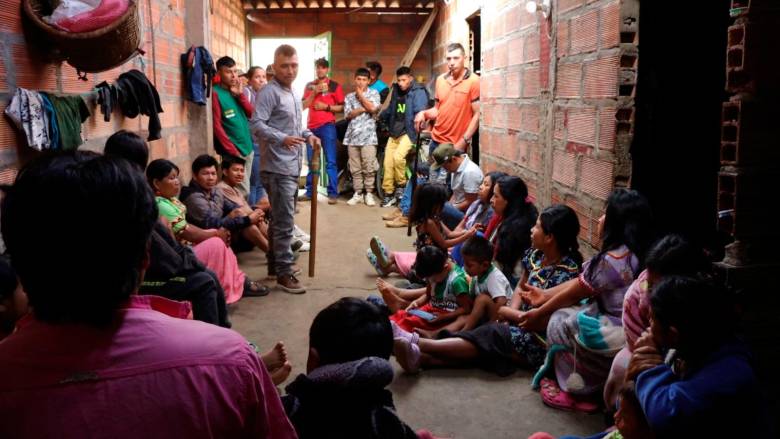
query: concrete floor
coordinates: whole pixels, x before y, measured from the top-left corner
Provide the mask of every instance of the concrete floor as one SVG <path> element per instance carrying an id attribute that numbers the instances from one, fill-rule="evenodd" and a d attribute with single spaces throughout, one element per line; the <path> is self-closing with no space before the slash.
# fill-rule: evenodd
<path id="1" fill-rule="evenodd" d="M 265 350 L 278 340 L 285 342 L 294 369 L 288 381 L 298 374 L 304 372 L 308 349 L 308 329 L 313 318 L 319 310 L 343 296 L 364 297 L 373 292 L 376 275 L 366 259 L 365 254 L 371 236 L 378 235 L 393 249 L 410 249 L 414 238 L 406 236 L 406 229 L 391 229 L 384 227 L 380 215 L 388 210 L 364 205 L 347 206 L 344 198 L 335 206 L 328 205 L 321 196 L 318 206 L 318 236 L 315 278 L 307 278 L 308 253 L 302 253 L 298 262 L 305 274 L 299 278 L 308 287 L 305 295 L 289 295 L 275 288 L 267 297 L 242 299 L 230 309 L 234 329 Z M 399 415 L 414 429 L 426 428 L 438 436 L 464 439 L 473 438 L 525 438 L 535 431 L 546 431 L 554 435 L 588 435 L 603 430 L 603 416 L 569 413 L 547 408 L 529 386 L 530 372 L 522 371 L 504 379 L 480 370 L 426 370 L 415 376 L 405 375 L 395 361 L 391 359 L 396 369 L 396 377 L 391 387 Z M 252 279 L 265 279 L 267 269 L 264 254 L 257 251 L 238 255 L 240 265 Z M 296 218 L 296 224 L 309 231 L 310 203 L 300 203 L 300 212 Z"/>

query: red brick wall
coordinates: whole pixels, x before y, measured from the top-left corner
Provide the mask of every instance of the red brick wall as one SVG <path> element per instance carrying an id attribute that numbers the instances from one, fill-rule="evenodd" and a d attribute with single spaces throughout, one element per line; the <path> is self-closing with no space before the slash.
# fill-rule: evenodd
<path id="1" fill-rule="evenodd" d="M 240 1 L 234 0 L 212 0 L 209 21 L 211 33 L 211 45 L 209 49 L 215 61 L 222 56 L 229 56 L 235 60 L 239 68 L 245 71 L 248 67 L 249 59 L 247 40 L 247 30 L 245 14 Z"/>
<path id="2" fill-rule="evenodd" d="M 327 31 L 332 32 L 331 63 L 332 78 L 345 85 L 345 91 L 351 89 L 352 76 L 356 69 L 364 66 L 366 61 L 377 60 L 383 65 L 382 79 L 389 84 L 394 78 L 394 72 L 427 16 L 403 15 L 354 14 L 332 13 L 270 13 L 260 17 L 264 25 L 251 24 L 251 36 L 256 37 L 312 37 Z M 415 75 L 422 75 L 426 82 L 431 78 L 431 46 L 433 39 L 432 30 L 422 45 L 411 67 Z"/>
<path id="3" fill-rule="evenodd" d="M 553 10 L 549 19 L 526 12 L 524 0 L 502 0 L 485 3 L 481 12 L 482 78 L 481 98 L 482 116 L 480 128 L 481 162 L 484 169 L 499 169 L 524 178 L 541 207 L 554 203 L 566 203 L 576 210 L 582 223 L 581 239 L 597 245 L 596 223 L 608 195 L 615 185 L 627 185 L 630 174 L 628 152 L 633 126 L 633 99 L 637 58 L 636 51 L 636 1 L 602 0 L 561 0 L 552 4 L 559 7 Z M 436 35 L 434 59 L 443 58 L 443 46 L 451 41 L 464 42 L 465 16 L 458 6 L 471 3 L 457 0 L 444 9 Z M 621 29 L 622 17 L 632 17 L 626 21 Z"/>

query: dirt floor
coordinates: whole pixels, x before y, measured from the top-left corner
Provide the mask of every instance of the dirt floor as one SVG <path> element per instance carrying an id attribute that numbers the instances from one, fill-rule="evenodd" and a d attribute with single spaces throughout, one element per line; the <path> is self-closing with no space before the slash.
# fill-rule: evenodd
<path id="1" fill-rule="evenodd" d="M 384 227 L 381 216 L 387 209 L 362 205 L 348 206 L 344 198 L 336 205 L 328 205 L 321 196 L 318 206 L 318 234 L 316 272 L 313 278 L 307 277 L 308 253 L 302 253 L 298 263 L 305 273 L 300 278 L 307 287 L 305 295 L 291 295 L 274 288 L 269 296 L 258 298 L 245 298 L 230 308 L 234 329 L 265 350 L 278 340 L 284 340 L 294 369 L 288 381 L 298 374 L 304 373 L 308 347 L 308 329 L 313 318 L 319 310 L 343 296 L 364 297 L 373 292 L 376 274 L 367 261 L 365 255 L 370 237 L 377 234 L 393 249 L 410 249 L 413 238 L 406 236 L 406 229 L 391 229 Z M 584 415 L 553 410 L 543 405 L 538 394 L 529 387 L 530 372 L 522 371 L 504 379 L 480 370 L 426 370 L 415 376 L 406 375 L 392 359 L 397 375 L 391 386 L 398 412 L 409 425 L 416 429 L 426 428 L 439 436 L 464 439 L 473 438 L 525 438 L 535 431 L 546 431 L 554 435 L 589 435 L 603 430 L 603 415 Z M 267 268 L 264 255 L 257 251 L 238 255 L 240 265 L 252 279 L 265 280 Z M 300 211 L 295 222 L 305 230 L 309 231 L 310 203 L 300 203 Z M 266 281 L 270 287 L 274 282 Z"/>

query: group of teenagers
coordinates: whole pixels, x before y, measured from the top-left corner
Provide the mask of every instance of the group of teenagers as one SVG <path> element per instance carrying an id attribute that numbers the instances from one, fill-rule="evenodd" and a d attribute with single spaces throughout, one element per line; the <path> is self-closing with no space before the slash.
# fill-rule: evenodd
<path id="1" fill-rule="evenodd" d="M 746 346 L 737 335 L 736 298 L 716 280 L 702 251 L 676 234 L 657 237 L 648 200 L 634 190 L 619 188 L 610 194 L 598 223 L 599 251 L 584 261 L 578 243 L 580 224 L 574 209 L 557 203 L 538 212 L 522 178 L 497 172 L 485 174 L 476 197 L 459 223 L 449 226 L 443 215 L 452 200 L 447 184 L 427 181 L 416 187 L 408 218 L 417 233 L 414 252 L 392 251 L 376 236 L 371 238 L 366 257 L 380 276 L 376 284 L 381 295 L 367 298 L 386 312 L 393 328 L 395 358 L 406 372 L 417 373 L 424 369 L 448 367 L 479 367 L 507 377 L 519 368 L 533 372 L 532 385 L 545 405 L 564 410 L 592 413 L 603 410 L 614 415 L 614 427 L 595 436 L 612 438 L 770 436 L 761 390 Z M 393 272 L 404 279 L 395 285 L 384 279 Z M 434 152 L 434 166 L 445 166 L 447 159 Z M 552 437 L 540 432 L 535 438 Z"/>

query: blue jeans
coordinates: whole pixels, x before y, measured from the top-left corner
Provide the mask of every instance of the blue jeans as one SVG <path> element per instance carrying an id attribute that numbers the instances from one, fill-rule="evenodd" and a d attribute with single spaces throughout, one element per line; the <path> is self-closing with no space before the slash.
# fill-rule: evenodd
<path id="1" fill-rule="evenodd" d="M 271 258 L 269 258 L 269 271 L 273 267 L 278 276 L 291 274 L 294 261 L 294 256 L 290 246 L 293 238 L 295 201 L 295 197 L 298 189 L 298 180 L 296 176 L 285 175 L 269 172 L 261 172 L 261 179 L 268 190 L 271 206 L 271 211 L 268 235 Z"/>
<path id="2" fill-rule="evenodd" d="M 260 167 L 261 161 L 259 148 L 259 144 L 253 143 L 254 153 L 253 159 L 251 165 L 250 184 L 250 188 L 248 196 L 248 204 L 253 207 L 263 198 L 267 197 L 267 193 L 261 182 L 260 175 Z"/>
<path id="3" fill-rule="evenodd" d="M 442 211 L 440 217 L 443 223 L 451 230 L 455 228 L 460 222 L 463 218 L 465 214 L 449 202 L 446 202 Z"/>
<path id="4" fill-rule="evenodd" d="M 399 208 L 401 209 L 403 216 L 408 217 L 412 201 L 412 186 L 411 182 L 407 182 L 400 203 Z M 417 177 L 417 182 L 416 186 L 418 186 L 427 181 L 426 179 L 421 177 Z"/>
<path id="5" fill-rule="evenodd" d="M 337 153 L 337 131 L 334 123 L 328 123 L 311 131 L 321 140 L 326 162 L 326 169 L 328 180 L 327 193 L 329 198 L 338 197 L 338 192 L 337 188 L 338 182 Z M 306 179 L 306 195 L 312 197 L 312 183 L 313 171 L 319 171 L 310 169 Z M 311 145 L 307 144 L 307 157 L 310 164 L 313 154 L 313 149 Z"/>

